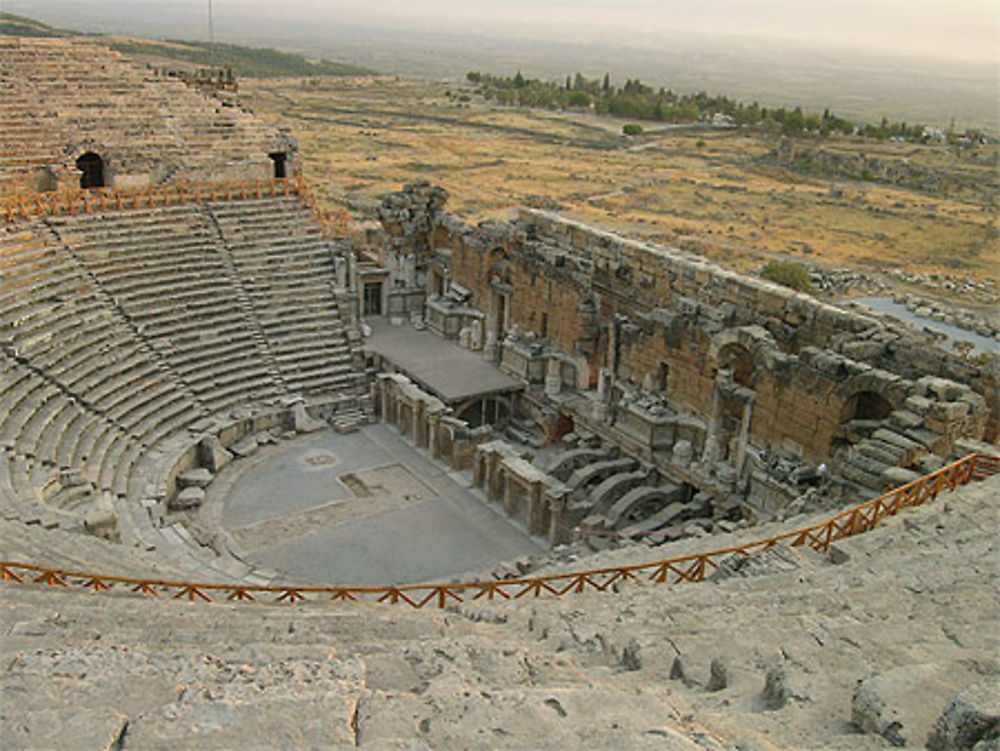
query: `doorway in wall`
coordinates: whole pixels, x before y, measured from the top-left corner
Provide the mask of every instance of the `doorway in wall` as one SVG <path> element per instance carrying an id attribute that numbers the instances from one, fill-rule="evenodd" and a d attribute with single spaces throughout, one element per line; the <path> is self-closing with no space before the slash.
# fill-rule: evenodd
<path id="1" fill-rule="evenodd" d="M 104 160 L 97 154 L 93 152 L 88 152 L 80 156 L 76 161 L 76 168 L 81 171 L 80 187 L 83 189 L 89 189 L 102 188 L 106 186 L 105 175 L 105 167 Z"/>
<path id="2" fill-rule="evenodd" d="M 368 316 L 378 316 L 382 315 L 382 308 L 381 304 L 382 296 L 382 282 L 365 282 L 363 296 L 363 315 Z"/>
<path id="3" fill-rule="evenodd" d="M 285 179 L 288 177 L 287 170 L 287 155 L 283 152 L 275 152 L 268 155 L 273 163 L 273 177 L 276 179 Z"/>

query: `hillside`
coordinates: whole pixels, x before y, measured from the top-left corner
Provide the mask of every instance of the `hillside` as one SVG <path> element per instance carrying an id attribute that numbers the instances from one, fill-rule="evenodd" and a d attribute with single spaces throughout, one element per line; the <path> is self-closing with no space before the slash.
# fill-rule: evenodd
<path id="1" fill-rule="evenodd" d="M 369 75 L 373 73 L 370 69 L 324 59 L 308 59 L 301 55 L 287 53 L 272 49 L 217 43 L 213 46 L 203 41 L 169 40 L 149 40 L 115 36 L 93 38 L 119 52 L 136 57 L 154 58 L 159 62 L 168 60 L 195 65 L 231 68 L 238 76 L 247 77 L 305 76 L 346 76 Z M 0 13 L 0 34 L 11 36 L 38 37 L 63 37 L 76 36 L 76 32 L 58 28 L 27 18 L 7 13 Z"/>
<path id="2" fill-rule="evenodd" d="M 341 199 L 359 207 L 406 182 L 424 178 L 450 191 L 449 209 L 475 222 L 522 204 L 547 209 L 648 241 L 681 247 L 745 273 L 773 260 L 790 260 L 809 265 L 853 269 L 842 273 L 866 280 L 876 273 L 935 273 L 994 283 L 1000 258 L 995 226 L 997 144 L 971 144 L 958 150 L 946 143 L 911 144 L 842 137 L 792 139 L 735 128 L 649 126 L 640 138 L 622 137 L 623 119 L 590 114 L 495 106 L 482 100 L 469 85 L 383 77 L 374 80 L 332 79 L 321 82 L 275 79 L 247 82 L 240 91 L 257 113 L 290 128 L 300 143 L 303 169 L 324 208 L 333 209 Z M 993 298 L 964 295 L 967 303 L 989 303 Z M 931 292 L 947 291 L 941 278 Z"/>

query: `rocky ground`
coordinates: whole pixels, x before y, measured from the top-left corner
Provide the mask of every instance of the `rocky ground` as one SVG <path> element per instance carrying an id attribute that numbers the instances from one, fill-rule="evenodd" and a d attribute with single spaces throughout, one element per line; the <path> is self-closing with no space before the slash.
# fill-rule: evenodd
<path id="1" fill-rule="evenodd" d="M 630 585 L 618 592 L 488 604 L 466 603 L 444 611 L 414 611 L 371 604 L 212 605 L 146 600 L 115 591 L 101 596 L 8 583 L 0 587 L 3 671 L 0 716 L 4 746 L 11 749 L 284 748 L 456 749 L 875 749 L 895 746 L 994 749 L 1000 744 L 1000 651 L 996 509 L 1000 478 L 994 478 L 905 513 L 868 534 L 840 542 L 830 556 L 777 549 L 729 567 L 711 583 L 696 585 Z M 639 554 L 628 548 L 600 554 L 607 562 Z M 4 556 L 15 557 L 17 542 L 8 539 Z"/>

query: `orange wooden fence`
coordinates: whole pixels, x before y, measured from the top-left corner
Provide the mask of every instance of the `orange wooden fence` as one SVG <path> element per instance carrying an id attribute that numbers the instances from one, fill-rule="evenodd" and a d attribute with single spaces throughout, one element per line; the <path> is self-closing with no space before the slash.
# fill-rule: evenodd
<path id="1" fill-rule="evenodd" d="M 311 209 L 323 233 L 329 237 L 344 235 L 354 220 L 344 208 L 325 213 L 320 211 L 314 196 L 302 175 L 298 174 L 294 178 L 213 183 L 171 183 L 163 185 L 128 188 L 108 188 L 46 192 L 0 199 L 0 220 L 8 224 L 44 216 L 85 214 L 106 211 L 135 210 L 177 205 L 201 201 L 228 201 L 296 195 Z"/>
<path id="2" fill-rule="evenodd" d="M 177 205 L 194 201 L 218 201 L 298 195 L 312 205 L 312 199 L 302 178 L 280 179 L 216 183 L 178 183 L 130 188 L 107 188 L 48 192 L 0 199 L 0 216 L 8 223 L 41 216 L 60 215 L 149 208 Z"/>
<path id="3" fill-rule="evenodd" d="M 507 600 L 544 595 L 560 596 L 591 590 L 605 592 L 614 584 L 642 579 L 657 583 L 701 582 L 726 558 L 736 555 L 748 556 L 780 545 L 792 547 L 807 546 L 821 552 L 828 551 L 832 542 L 871 530 L 884 518 L 898 514 L 905 508 L 922 505 L 942 492 L 1000 472 L 1000 457 L 973 454 L 890 492 L 842 512 L 819 524 L 737 546 L 645 563 L 499 581 L 420 584 L 397 586 L 261 586 L 234 584 L 185 582 L 107 575 L 57 569 L 10 561 L 0 561 L 0 579 L 12 583 L 40 583 L 59 588 L 84 587 L 96 593 L 119 589 L 151 596 L 207 602 L 218 600 L 242 602 L 259 600 L 284 603 L 324 600 L 347 601 L 368 600 L 392 604 L 404 603 L 418 609 L 432 603 L 441 609 L 448 604 L 472 600 Z"/>

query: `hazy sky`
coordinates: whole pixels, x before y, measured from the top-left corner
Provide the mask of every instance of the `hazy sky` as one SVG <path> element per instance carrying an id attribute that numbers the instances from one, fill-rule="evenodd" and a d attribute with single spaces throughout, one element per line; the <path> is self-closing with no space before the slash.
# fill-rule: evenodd
<path id="1" fill-rule="evenodd" d="M 244 17 L 314 20 L 317 26 L 336 24 L 448 31 L 462 30 L 504 36 L 565 41 L 629 43 L 647 46 L 678 32 L 697 32 L 770 37 L 793 40 L 824 47 L 852 47 L 921 56 L 997 62 L 1000 43 L 998 0 L 367 0 L 212 0 L 220 34 L 224 35 L 227 19 Z M 61 6 L 76 18 L 81 15 L 112 28 L 116 19 L 148 12 L 150 20 L 169 15 L 174 19 L 189 14 L 195 23 L 203 21 L 209 0 L 129 0 L 124 14 L 122 2 L 95 0 L 0 0 L 0 8 L 30 15 L 34 7 L 48 21 Z"/>

